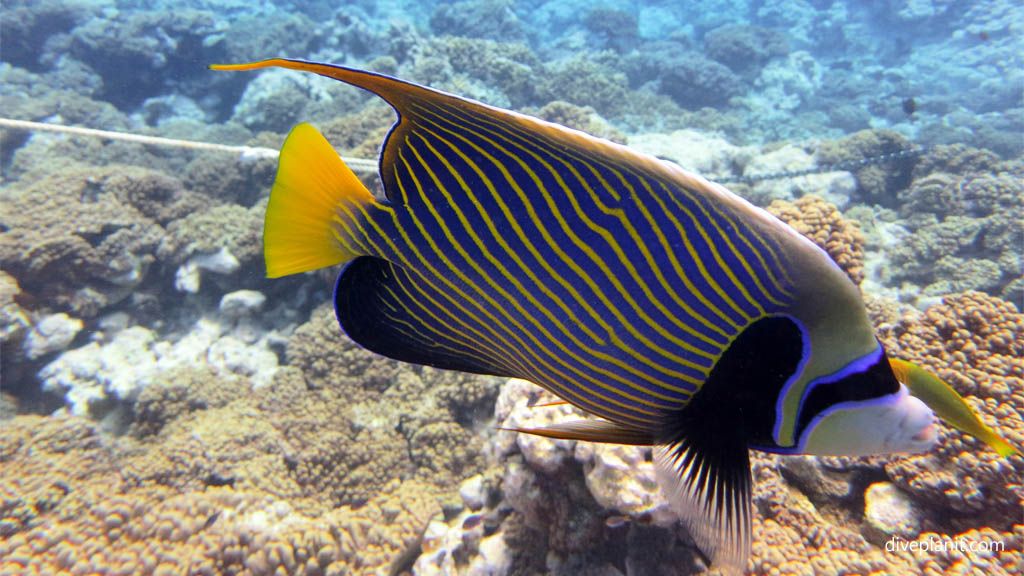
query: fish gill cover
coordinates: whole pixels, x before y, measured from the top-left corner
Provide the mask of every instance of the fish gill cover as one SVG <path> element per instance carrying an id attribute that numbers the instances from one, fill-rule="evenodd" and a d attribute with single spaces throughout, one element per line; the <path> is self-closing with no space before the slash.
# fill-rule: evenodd
<path id="1" fill-rule="evenodd" d="M 659 492 L 650 448 L 553 439 L 496 430 L 559 425 L 583 415 L 531 383 L 410 366 L 364 351 L 340 332 L 329 303 L 336 269 L 268 281 L 263 265 L 262 224 L 277 163 L 272 159 L 6 128 L 0 132 L 0 488 L 0 572 L 163 573 L 416 574 L 701 574 L 713 567 Z M 1017 447 L 1024 445 L 1024 322 L 1021 64 L 1021 10 L 1012 1 L 833 3 L 826 9 L 796 1 L 680 3 L 470 1 L 450 3 L 370 2 L 265 5 L 238 0 L 184 2 L 7 2 L 0 10 L 0 109 L 10 118 L 252 147 L 279 148 L 295 124 L 311 122 L 343 156 L 375 159 L 395 115 L 379 100 L 335 82 L 280 69 L 257 74 L 211 73 L 206 65 L 287 56 L 372 70 L 566 125 L 671 161 L 706 177 L 739 180 L 729 188 L 810 237 L 860 286 L 875 333 L 889 355 L 916 363 L 944 378 L 989 425 Z M 1002 458 L 969 435 L 940 424 L 936 448 L 914 456 L 828 457 L 771 455 L 753 451 L 751 574 L 1013 572 L 1021 562 L 1021 456 Z M 374 174 L 359 173 L 371 192 L 380 190 Z M 801 176 L 762 180 L 763 175 L 798 172 Z"/>

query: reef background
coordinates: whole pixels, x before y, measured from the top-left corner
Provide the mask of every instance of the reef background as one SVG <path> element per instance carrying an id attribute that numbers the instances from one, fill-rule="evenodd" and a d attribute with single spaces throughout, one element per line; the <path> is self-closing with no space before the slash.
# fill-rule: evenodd
<path id="1" fill-rule="evenodd" d="M 705 561 L 656 493 L 648 450 L 540 439 L 496 430 L 500 426 L 532 426 L 573 417 L 568 407 L 529 408 L 546 396 L 530 383 L 449 373 L 392 362 L 361 350 L 340 333 L 329 304 L 334 271 L 265 280 L 261 252 L 262 216 L 275 168 L 273 159 L 4 128 L 0 137 L 0 574 L 68 572 L 74 574 L 701 574 Z M 1012 445 L 1024 447 L 1024 65 L 1024 10 L 1012 0 L 971 3 L 925 0 L 842 2 L 787 0 L 694 3 L 474 0 L 453 3 L 359 2 L 262 3 L 206 0 L 149 2 L 12 0 L 0 7 L 0 113 L 6 117 L 227 144 L 278 148 L 293 124 L 312 121 L 345 156 L 374 158 L 394 115 L 386 105 L 355 89 L 322 78 L 279 70 L 254 73 L 211 72 L 205 65 L 289 56 L 368 68 L 555 121 L 659 155 L 712 178 L 740 180 L 731 189 L 771 211 L 825 248 L 861 287 L 889 354 L 923 364 L 950 382 Z M 1020 574 L 1024 565 L 1024 459 L 999 457 L 972 439 L 943 426 L 937 450 L 917 456 L 862 459 L 756 456 L 753 574 Z M 1005 546 L 1002 551 L 889 551 L 886 543 L 934 538 Z M 813 171 L 792 178 L 762 179 L 766 173 Z M 890 161 L 859 161 L 914 150 Z"/>

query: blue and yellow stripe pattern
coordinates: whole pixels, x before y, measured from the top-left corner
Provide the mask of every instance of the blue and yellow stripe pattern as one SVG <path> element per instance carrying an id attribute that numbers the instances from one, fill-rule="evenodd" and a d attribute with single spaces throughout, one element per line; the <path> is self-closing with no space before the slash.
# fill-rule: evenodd
<path id="1" fill-rule="evenodd" d="M 784 235 L 773 229 L 777 222 L 725 190 L 663 162 L 565 128 L 383 76 L 336 66 L 274 59 L 248 67 L 278 65 L 317 72 L 372 91 L 387 100 L 400 115 L 381 154 L 381 176 L 387 201 L 374 200 L 368 192 L 337 201 L 331 231 L 344 256 L 331 255 L 327 264 L 363 255 L 375 261 L 353 261 L 339 279 L 338 316 L 347 333 L 367 348 L 394 358 L 442 367 L 520 377 L 534 381 L 590 413 L 639 428 L 654 429 L 665 413 L 681 409 L 701 386 L 722 353 L 744 328 L 760 318 L 786 312 L 795 298 Z M 319 136 L 308 126 L 298 128 L 286 148 L 308 150 Z"/>
<path id="2" fill-rule="evenodd" d="M 916 399 L 910 402 L 875 336 L 856 287 L 822 250 L 776 219 L 723 188 L 674 165 L 563 127 L 370 72 L 310 62 L 279 59 L 214 68 L 244 70 L 276 66 L 318 73 L 370 91 L 388 101 L 399 114 L 379 157 L 385 199 L 376 198 L 340 160 L 330 144 L 311 125 L 296 126 L 284 145 L 265 220 L 264 243 L 268 275 L 274 277 L 345 263 L 335 288 L 335 311 L 347 335 L 368 349 L 396 359 L 438 367 L 528 379 L 603 420 L 571 422 L 524 432 L 583 440 L 655 445 L 659 481 L 701 548 L 718 564 L 742 570 L 750 551 L 751 520 L 749 447 L 785 453 L 852 454 L 924 449 L 935 438 L 930 411 Z M 980 436 L 1005 455 L 1016 450 L 982 425 L 953 390 L 934 377 L 896 363 L 909 387 L 962 429 Z"/>

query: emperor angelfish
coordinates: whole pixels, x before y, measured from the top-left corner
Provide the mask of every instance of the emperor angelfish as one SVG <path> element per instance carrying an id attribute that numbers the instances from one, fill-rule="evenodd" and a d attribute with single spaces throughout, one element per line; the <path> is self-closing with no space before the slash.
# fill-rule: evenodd
<path id="1" fill-rule="evenodd" d="M 374 73 L 320 63 L 275 59 L 216 69 L 247 70 L 276 66 L 313 72 L 368 90 L 386 100 L 399 114 L 379 157 L 379 174 L 387 200 L 376 199 L 319 132 L 307 124 L 297 126 L 284 143 L 265 218 L 264 244 L 267 275 L 275 277 L 346 263 L 333 292 L 337 317 L 347 335 L 365 348 L 394 359 L 447 369 L 527 379 L 599 418 L 522 431 L 560 438 L 654 446 L 661 487 L 708 558 L 732 571 L 745 569 L 751 545 L 751 475 L 748 448 L 787 454 L 860 455 L 924 451 L 937 439 L 932 410 L 900 383 L 871 326 L 857 288 L 823 250 L 774 217 L 722 187 L 673 164 L 564 127 Z M 939 413 L 956 412 L 964 428 L 1002 442 L 982 425 L 954 391 L 907 364 L 905 381 L 929 390 Z"/>

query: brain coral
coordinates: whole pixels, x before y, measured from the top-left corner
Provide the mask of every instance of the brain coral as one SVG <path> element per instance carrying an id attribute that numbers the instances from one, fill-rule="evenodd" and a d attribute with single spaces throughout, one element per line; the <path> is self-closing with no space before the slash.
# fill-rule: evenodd
<path id="1" fill-rule="evenodd" d="M 879 332 L 880 339 L 891 354 L 920 364 L 943 378 L 961 394 L 985 422 L 1018 448 L 1024 445 L 1024 316 L 1009 302 L 977 292 L 945 296 L 944 303 L 933 306 L 922 314 L 904 316 L 894 323 L 885 324 Z M 1024 473 L 1024 458 L 1018 455 L 1002 458 L 976 440 L 944 425 L 936 449 L 927 453 L 892 459 L 886 466 L 886 473 L 899 485 L 924 502 L 947 512 L 953 525 L 966 529 L 989 525 L 998 530 L 1008 529 L 1019 516 L 1024 497 L 1024 490 L 1011 479 Z"/>
<path id="2" fill-rule="evenodd" d="M 859 285 L 864 277 L 864 248 L 865 238 L 856 221 L 845 219 L 835 206 L 817 196 L 807 195 L 792 203 L 782 200 L 775 200 L 768 206 L 767 210 L 810 239 L 827 252 L 832 259 L 844 270 L 854 283 Z"/>

